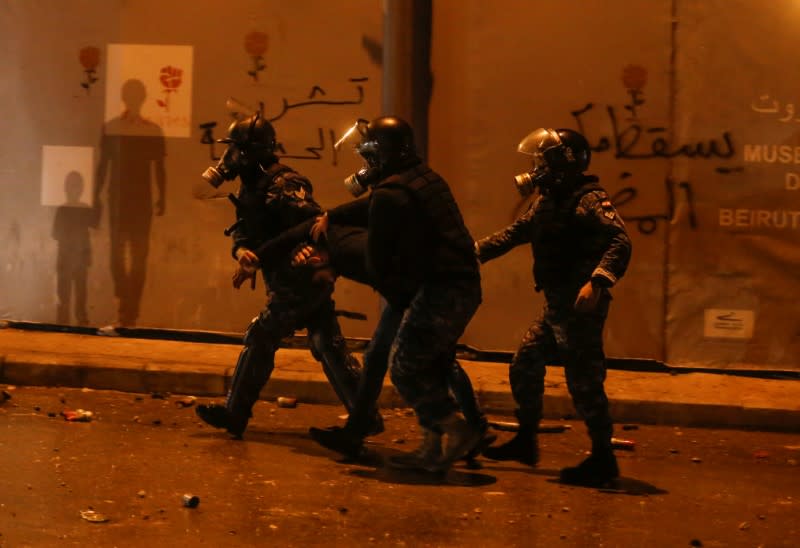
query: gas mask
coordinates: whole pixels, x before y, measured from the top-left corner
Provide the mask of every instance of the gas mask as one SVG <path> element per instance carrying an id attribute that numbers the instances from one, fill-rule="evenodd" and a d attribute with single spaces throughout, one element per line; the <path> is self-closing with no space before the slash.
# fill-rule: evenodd
<path id="1" fill-rule="evenodd" d="M 548 169 L 537 169 L 535 168 L 530 171 L 519 174 L 514 176 L 514 182 L 515 186 L 522 197 L 530 196 L 538 188 L 544 191 L 548 191 L 558 187 L 563 178 L 563 173 L 558 173 Z"/>
<path id="2" fill-rule="evenodd" d="M 557 166 L 558 154 L 564 154 L 564 147 L 557 131 L 552 129 L 540 128 L 527 135 L 518 145 L 518 152 L 531 156 L 533 165 L 530 171 L 516 175 L 514 179 L 515 185 L 520 194 L 524 197 L 530 196 L 537 188 L 546 192 L 557 188 L 564 178 L 564 173 Z"/>
<path id="3" fill-rule="evenodd" d="M 201 176 L 216 189 L 224 182 L 234 179 L 246 171 L 265 163 L 275 161 L 274 151 L 276 144 L 274 127 L 257 113 L 244 119 L 232 122 L 228 130 L 228 137 L 216 141 L 229 145 L 217 165 L 207 168 Z"/>
<path id="4" fill-rule="evenodd" d="M 216 166 L 210 166 L 203 172 L 202 177 L 204 179 L 215 188 L 221 186 L 223 182 L 233 180 L 238 176 L 239 170 L 239 160 L 241 153 L 232 146 L 229 146 L 223 156 L 219 161 Z"/>
<path id="5" fill-rule="evenodd" d="M 370 187 L 380 181 L 381 174 L 378 145 L 376 141 L 369 139 L 366 134 L 366 129 L 369 122 L 364 119 L 360 119 L 335 143 L 334 148 L 338 150 L 347 142 L 351 142 L 360 137 L 359 142 L 353 146 L 364 162 L 364 167 L 345 178 L 344 184 L 348 191 L 355 197 L 359 197 L 368 191 Z"/>
<path id="6" fill-rule="evenodd" d="M 348 191 L 355 197 L 359 197 L 368 191 L 369 188 L 380 180 L 380 171 L 378 168 L 368 167 L 363 167 L 363 168 L 345 178 L 344 184 Z"/>

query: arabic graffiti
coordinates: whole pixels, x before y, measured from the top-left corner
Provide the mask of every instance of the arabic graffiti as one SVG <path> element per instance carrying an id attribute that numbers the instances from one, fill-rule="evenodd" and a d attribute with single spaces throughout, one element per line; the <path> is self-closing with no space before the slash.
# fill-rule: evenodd
<path id="1" fill-rule="evenodd" d="M 364 97 L 363 83 L 368 81 L 368 77 L 354 77 L 347 80 L 355 85 L 356 97 L 352 99 L 327 99 L 327 92 L 319 85 L 313 85 L 306 99 L 292 103 L 288 102 L 287 98 L 282 98 L 280 110 L 277 114 L 266 116 L 268 121 L 273 123 L 283 118 L 289 112 L 293 110 L 315 106 L 333 106 L 358 105 L 363 103 Z M 295 153 L 287 150 L 282 143 L 277 143 L 278 157 L 283 158 L 302 160 L 323 160 L 322 152 L 327 148 L 326 140 L 329 141 L 332 165 L 338 165 L 337 152 L 334 145 L 336 141 L 334 129 L 317 127 L 315 131 L 316 140 L 313 145 L 304 147 L 304 153 Z M 200 144 L 209 146 L 210 158 L 214 161 L 220 160 L 215 149 L 216 140 L 214 134 L 214 130 L 218 125 L 216 121 L 200 123 L 198 127 L 201 131 Z M 256 111 L 247 107 L 234 100 L 229 100 L 229 107 L 234 106 L 231 115 L 235 118 Z M 260 102 L 258 112 L 264 113 L 264 102 Z"/>
<path id="2" fill-rule="evenodd" d="M 214 128 L 218 125 L 216 121 L 212 121 L 198 125 L 202 132 L 200 143 L 205 144 L 210 146 L 210 157 L 212 161 L 217 161 L 221 158 L 216 155 L 215 148 L 216 140 L 213 133 Z"/>
<path id="3" fill-rule="evenodd" d="M 308 154 L 291 154 L 287 153 L 284 147 L 281 143 L 277 143 L 277 148 L 281 153 L 277 155 L 281 158 L 305 160 L 319 160 L 323 158 L 321 152 L 325 150 L 325 134 L 323 128 L 319 127 L 317 128 L 318 145 L 305 147 Z M 331 162 L 333 166 L 338 166 L 338 160 L 337 151 L 335 147 L 336 137 L 334 130 L 329 128 L 327 134 L 330 143 L 331 157 Z"/>
<path id="4" fill-rule="evenodd" d="M 601 136 L 591 148 L 595 152 L 601 153 L 612 150 L 616 158 L 638 160 L 658 158 L 671 158 L 682 156 L 689 158 L 713 158 L 726 159 L 734 157 L 736 152 L 731 133 L 727 130 L 721 134 L 721 142 L 716 139 L 711 139 L 706 142 L 687 143 L 674 145 L 664 136 L 669 129 L 665 127 L 648 127 L 635 120 L 622 129 L 614 106 L 608 105 L 606 111 L 612 134 Z M 570 112 L 576 121 L 579 131 L 590 140 L 583 116 L 593 110 L 595 105 L 588 102 L 583 108 Z M 649 150 L 645 135 L 658 135 L 649 142 Z"/>
<path id="5" fill-rule="evenodd" d="M 285 116 L 287 112 L 293 109 L 317 105 L 330 105 L 334 106 L 349 105 L 357 105 L 362 103 L 364 98 L 364 91 L 361 82 L 365 82 L 369 79 L 364 77 L 357 78 L 349 78 L 348 82 L 356 83 L 357 99 L 338 100 L 316 99 L 317 95 L 326 96 L 325 90 L 321 87 L 316 85 L 312 87 L 307 100 L 290 104 L 285 97 L 282 100 L 282 106 L 279 114 L 278 114 L 267 119 L 271 122 L 277 121 Z"/>
<path id="6" fill-rule="evenodd" d="M 645 104 L 643 89 L 647 81 L 647 69 L 637 65 L 627 65 L 622 71 L 622 83 L 631 98 L 624 107 L 630 115 L 626 118 L 620 116 L 613 105 L 597 108 L 591 101 L 581 108 L 570 112 L 579 130 L 587 139 L 594 153 L 612 153 L 616 159 L 633 160 L 671 159 L 680 157 L 695 160 L 728 160 L 737 156 L 737 150 L 732 133 L 725 130 L 715 138 L 689 142 L 674 142 L 670 137 L 670 128 L 662 126 L 650 126 L 641 121 L 638 110 Z M 694 192 L 690 181 L 677 182 L 668 176 L 664 182 L 666 205 L 665 211 L 651 214 L 623 215 L 625 220 L 634 223 L 640 234 L 649 235 L 655 233 L 660 222 L 673 222 L 677 218 L 679 197 L 686 206 L 686 217 L 689 227 L 694 230 L 698 227 Z M 610 197 L 616 207 L 629 206 L 638 198 L 639 190 L 635 186 L 629 184 Z M 743 166 L 720 165 L 714 169 L 722 175 L 743 172 Z M 588 128 L 598 122 L 609 130 L 598 135 L 592 135 Z M 620 179 L 628 179 L 633 175 L 626 171 L 620 174 Z"/>
<path id="7" fill-rule="evenodd" d="M 661 213 L 645 215 L 623 215 L 623 219 L 627 222 L 635 222 L 639 232 L 645 235 L 653 234 L 657 229 L 659 221 L 673 222 L 676 218 L 676 183 L 670 178 L 665 178 L 665 185 L 667 206 L 665 212 Z M 681 189 L 684 193 L 688 211 L 687 217 L 689 225 L 692 229 L 696 229 L 698 224 L 694 206 L 694 194 L 690 183 L 686 181 L 677 183 L 677 187 Z M 623 188 L 611 196 L 612 203 L 618 208 L 635 200 L 638 195 L 638 190 L 631 185 Z M 623 173 L 623 177 L 629 174 Z"/>

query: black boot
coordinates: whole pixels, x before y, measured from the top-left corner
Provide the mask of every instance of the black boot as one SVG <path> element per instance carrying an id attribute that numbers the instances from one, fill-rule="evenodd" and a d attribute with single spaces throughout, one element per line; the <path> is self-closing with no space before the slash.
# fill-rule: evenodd
<path id="1" fill-rule="evenodd" d="M 478 445 L 466 455 L 463 458 L 468 469 L 481 469 L 483 466 L 477 459 L 490 445 L 496 441 L 497 437 L 495 434 L 488 432 L 488 422 L 484 417 L 476 424 L 482 434 L 482 438 Z"/>
<path id="2" fill-rule="evenodd" d="M 363 453 L 363 438 L 353 433 L 347 427 L 333 427 L 325 429 L 311 427 L 309 431 L 311 438 L 319 444 L 329 449 L 337 452 L 351 459 L 356 459 Z"/>
<path id="3" fill-rule="evenodd" d="M 207 405 L 203 404 L 197 406 L 195 410 L 197 415 L 206 423 L 216 428 L 225 429 L 230 435 L 236 439 L 241 439 L 246 428 L 248 419 L 240 419 L 233 417 L 224 405 L 216 404 L 211 404 Z"/>
<path id="4" fill-rule="evenodd" d="M 590 456 L 583 461 L 577 466 L 564 468 L 560 472 L 560 482 L 567 484 L 577 485 L 591 487 L 601 487 L 607 484 L 619 476 L 619 470 L 616 458 L 611 447 L 601 450 L 593 450 Z"/>
<path id="5" fill-rule="evenodd" d="M 370 426 L 368 428 L 365 434 L 366 438 L 367 437 L 378 435 L 384 432 L 385 430 L 384 422 L 381 414 L 377 411 L 375 411 L 372 417 Z"/>
<path id="6" fill-rule="evenodd" d="M 534 429 L 530 428 L 520 428 L 516 435 L 506 443 L 493 447 L 488 447 L 483 451 L 483 455 L 489 459 L 501 461 L 513 460 L 527 465 L 534 466 L 538 463 L 539 457 L 537 438 Z"/>

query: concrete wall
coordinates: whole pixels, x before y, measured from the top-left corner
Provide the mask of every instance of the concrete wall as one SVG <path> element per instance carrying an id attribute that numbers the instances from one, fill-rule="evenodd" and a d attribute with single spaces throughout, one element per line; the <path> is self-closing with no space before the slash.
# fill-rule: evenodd
<path id="1" fill-rule="evenodd" d="M 63 318 L 57 312 L 57 285 L 72 274 L 89 285 L 85 302 L 90 325 L 117 323 L 121 311 L 125 323 L 151 327 L 242 331 L 265 301 L 263 287 L 236 293 L 231 287 L 230 243 L 222 231 L 234 221 L 233 207 L 225 197 L 237 187 L 229 182 L 216 191 L 199 177 L 212 160 L 212 147 L 202 141 L 223 137 L 232 118 L 225 102 L 230 96 L 253 109 L 262 101 L 264 114 L 272 119 L 290 165 L 312 178 L 319 202 L 330 206 L 348 199 L 341 180 L 361 164 L 351 152 L 333 153 L 332 142 L 358 118 L 380 114 L 382 13 L 379 3 L 365 0 L 345 2 L 235 0 L 222 4 L 213 1 L 21 0 L 0 3 L 0 30 L 4 43 L 0 55 L 4 71 L 0 93 L 3 130 L 0 159 L 0 317 L 77 324 L 74 305 Z M 379 301 L 371 290 L 347 282 L 340 284 L 336 295 L 342 306 L 374 316 Z M 87 208 L 102 177 L 102 215 L 95 220 Z M 348 335 L 369 336 L 370 324 L 345 321 Z M 131 121 L 137 94 L 145 96 L 140 115 L 151 123 Z M 165 188 L 163 216 L 157 208 L 159 179 Z M 64 192 L 67 184 L 82 188 L 70 201 Z M 160 72 L 167 66 L 183 71 L 179 73 Z M 217 143 L 213 151 L 218 157 L 224 148 Z"/>
<path id="2" fill-rule="evenodd" d="M 795 302 L 800 268 L 800 153 L 797 144 L 800 104 L 794 58 L 800 9 L 793 0 L 678 0 L 550 2 L 522 0 L 438 0 L 434 3 L 432 41 L 433 93 L 430 110 L 428 145 L 429 163 L 450 181 L 475 238 L 507 226 L 524 207 L 513 189 L 511 176 L 530 167 L 515 148 L 521 137 L 539 126 L 582 129 L 594 147 L 592 168 L 612 194 L 634 240 L 634 257 L 628 274 L 617 289 L 607 330 L 607 353 L 611 356 L 660 359 L 681 366 L 800 368 L 800 316 Z M 185 3 L 144 0 L 12 0 L 0 4 L 1 61 L 0 108 L 5 130 L 0 138 L 0 317 L 59 322 L 57 288 L 74 265 L 86 272 L 88 323 L 99 326 L 117 321 L 120 302 L 140 304 L 134 323 L 139 326 L 240 331 L 264 301 L 262 289 L 236 293 L 228 283 L 233 265 L 222 229 L 232 222 L 233 212 L 225 197 L 233 183 L 215 191 L 198 177 L 213 160 L 209 137 L 220 138 L 232 117 L 224 104 L 229 96 L 272 117 L 291 164 L 314 180 L 319 199 L 326 207 L 348 199 L 340 181 L 360 164 L 351 154 L 331 152 L 332 138 L 358 117 L 375 117 L 381 110 L 382 3 L 356 0 L 346 2 L 241 0 Z M 485 300 L 462 342 L 486 349 L 513 349 L 542 304 L 532 288 L 530 250 L 521 248 L 483 268 Z M 335 294 L 339 307 L 369 314 L 368 322 L 344 321 L 347 336 L 369 336 L 379 301 L 371 290 L 343 281 Z M 132 106 L 123 99 L 123 84 L 132 79 L 143 83 L 147 96 L 140 113 L 159 128 L 121 129 Z M 103 165 L 102 217 L 94 218 L 76 202 L 91 200 Z M 146 245 L 145 260 L 135 261 L 127 247 L 122 263 L 111 248 Z M 157 215 L 158 164 L 164 163 L 164 215 Z M 77 200 L 64 197 L 66 184 L 84 188 Z M 80 320 L 70 309 L 67 324 Z M 139 298 L 134 281 L 144 281 Z"/>
<path id="3" fill-rule="evenodd" d="M 606 337 L 608 355 L 659 359 L 680 366 L 800 368 L 800 316 L 793 297 L 800 288 L 800 215 L 797 138 L 800 116 L 795 114 L 798 74 L 793 67 L 800 7 L 790 0 L 762 3 L 751 1 L 650 0 L 638 2 L 588 0 L 578 3 L 508 0 L 489 3 L 475 0 L 435 2 L 433 38 L 434 91 L 431 108 L 430 159 L 456 189 L 474 237 L 481 237 L 506 226 L 523 206 L 512 186 L 512 176 L 529 168 L 526 157 L 515 152 L 518 141 L 536 127 L 568 127 L 583 130 L 594 150 L 591 172 L 600 176 L 626 221 L 635 249 L 628 275 L 616 289 Z M 483 267 L 485 300 L 466 338 L 479 347 L 513 348 L 541 307 L 541 298 L 532 291 L 530 250 L 520 248 Z"/>

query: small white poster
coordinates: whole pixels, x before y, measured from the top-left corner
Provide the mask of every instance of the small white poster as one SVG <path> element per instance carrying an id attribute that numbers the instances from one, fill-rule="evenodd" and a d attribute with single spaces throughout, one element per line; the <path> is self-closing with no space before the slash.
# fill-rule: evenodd
<path id="1" fill-rule="evenodd" d="M 89 207 L 93 196 L 94 172 L 94 149 L 90 147 L 68 146 L 56 146 L 44 145 L 42 151 L 41 204 L 47 206 Z"/>
<path id="2" fill-rule="evenodd" d="M 715 338 L 748 340 L 753 337 L 755 316 L 753 310 L 739 309 L 705 309 L 704 314 L 704 336 L 707 338 Z"/>
<path id="3" fill-rule="evenodd" d="M 105 134 L 112 135 L 190 137 L 192 125 L 191 119 L 193 46 L 160 45 L 109 44 L 107 54 L 105 112 Z"/>

